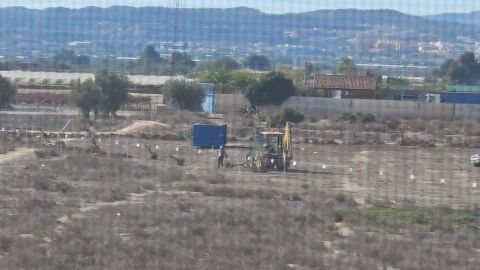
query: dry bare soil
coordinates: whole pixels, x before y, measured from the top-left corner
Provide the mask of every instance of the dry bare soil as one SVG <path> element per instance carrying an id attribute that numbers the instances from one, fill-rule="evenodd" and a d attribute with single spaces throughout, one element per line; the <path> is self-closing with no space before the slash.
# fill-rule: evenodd
<path id="1" fill-rule="evenodd" d="M 159 156 L 152 161 L 141 140 L 113 135 L 98 142 L 108 155 L 87 154 L 88 139 L 78 139 L 67 142 L 68 147 L 56 155 L 39 158 L 34 155 L 0 156 L 0 205 L 0 269 L 326 269 L 478 269 L 480 246 L 480 214 L 478 206 L 478 170 L 467 163 L 472 150 L 462 149 L 350 145 L 295 145 L 295 165 L 289 173 L 275 172 L 259 174 L 240 167 L 232 169 L 216 169 L 216 151 L 192 148 L 188 142 L 146 140 Z M 228 149 L 230 163 L 242 163 L 246 149 Z M 179 167 L 172 157 L 185 158 L 185 166 Z M 20 149 L 32 148 L 27 140 Z"/>

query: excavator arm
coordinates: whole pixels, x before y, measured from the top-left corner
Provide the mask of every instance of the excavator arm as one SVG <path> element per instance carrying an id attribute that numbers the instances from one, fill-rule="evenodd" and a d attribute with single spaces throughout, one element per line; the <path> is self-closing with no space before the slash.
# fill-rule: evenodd
<path id="1" fill-rule="evenodd" d="M 287 122 L 285 126 L 284 136 L 283 141 L 283 146 L 284 156 L 285 156 L 290 159 L 291 157 L 292 159 L 292 124 L 291 122 Z"/>

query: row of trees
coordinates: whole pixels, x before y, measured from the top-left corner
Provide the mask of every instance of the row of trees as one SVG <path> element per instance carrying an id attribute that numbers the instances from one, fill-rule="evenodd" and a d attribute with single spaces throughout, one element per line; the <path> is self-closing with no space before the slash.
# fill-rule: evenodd
<path id="1" fill-rule="evenodd" d="M 158 52 L 153 45 L 149 45 L 140 53 L 139 60 L 135 61 L 129 61 L 126 65 L 121 67 L 127 69 L 132 72 L 150 75 L 165 75 L 186 74 L 192 71 L 196 67 L 196 63 L 189 54 L 182 52 L 174 52 L 168 57 L 162 57 Z M 98 63 L 92 63 L 90 57 L 83 55 L 78 55 L 72 50 L 63 50 L 55 54 L 51 62 L 52 68 L 65 70 L 72 69 L 84 69 L 93 65 L 104 68 L 114 68 L 115 65 L 120 65 L 120 63 L 115 64 L 106 59 L 102 62 Z M 234 59 L 229 57 L 224 57 L 215 62 L 209 69 L 232 71 L 244 67 L 252 69 L 265 71 L 271 69 L 271 61 L 267 57 L 262 55 L 252 54 L 245 59 L 241 64 Z"/>
<path id="2" fill-rule="evenodd" d="M 80 110 L 85 119 L 90 120 L 93 114 L 95 120 L 101 114 L 106 117 L 111 115 L 115 116 L 117 112 L 128 100 L 128 90 L 131 86 L 131 83 L 126 76 L 120 75 L 113 72 L 102 71 L 95 74 L 95 80 L 91 79 L 83 81 L 77 80 L 72 83 L 72 101 Z M 205 98 L 205 94 L 203 89 L 200 85 L 185 81 L 171 80 L 164 86 L 163 93 L 166 102 L 183 110 L 197 111 L 201 109 L 201 105 Z M 0 76 L 0 109 L 12 109 L 11 103 L 14 103 L 17 90 L 14 84 L 4 77 Z"/>
<path id="3" fill-rule="evenodd" d="M 122 105 L 128 101 L 128 88 L 132 85 L 126 77 L 112 72 L 103 71 L 95 75 L 95 80 L 90 79 L 82 82 L 78 81 L 74 83 L 73 88 L 74 89 L 73 100 L 82 112 L 85 119 L 89 120 L 92 114 L 97 118 L 101 111 L 104 116 L 115 115 Z M 201 105 L 205 98 L 205 94 L 203 89 L 200 85 L 186 81 L 174 80 L 170 80 L 164 86 L 163 93 L 165 101 L 169 104 L 183 110 L 197 111 L 201 109 Z"/>
<path id="4" fill-rule="evenodd" d="M 72 100 L 79 108 L 86 119 L 90 119 L 92 113 L 96 119 L 101 112 L 104 116 L 115 115 L 122 105 L 128 101 L 128 89 L 132 86 L 126 76 L 106 71 L 102 71 L 95 74 L 95 80 L 91 79 L 84 81 L 75 81 L 72 85 L 73 93 Z M 252 106 L 273 105 L 278 105 L 291 96 L 296 95 L 296 89 L 291 79 L 286 78 L 283 73 L 275 72 L 271 72 L 262 77 L 260 80 L 251 82 L 248 86 L 245 95 L 250 102 Z M 171 80 L 164 86 L 163 93 L 166 101 L 182 110 L 188 110 L 195 111 L 200 109 L 201 104 L 205 98 L 205 94 L 201 86 L 191 82 Z M 14 100 L 16 89 L 14 85 L 8 80 L 0 76 L 0 108 L 5 109 L 11 108 L 11 104 Z"/>

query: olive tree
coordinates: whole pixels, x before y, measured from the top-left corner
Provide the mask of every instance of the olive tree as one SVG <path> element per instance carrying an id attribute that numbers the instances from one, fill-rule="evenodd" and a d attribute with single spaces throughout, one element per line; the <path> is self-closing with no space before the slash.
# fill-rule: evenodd
<path id="1" fill-rule="evenodd" d="M 92 79 L 88 79 L 82 83 L 80 80 L 76 81 L 72 84 L 73 91 L 72 95 L 72 99 L 74 103 L 81 111 L 85 120 L 89 121 L 92 111 L 96 120 L 103 99 L 102 95 L 101 90 Z"/>
<path id="2" fill-rule="evenodd" d="M 116 115 L 116 113 L 121 107 L 124 104 L 128 101 L 128 90 L 131 84 L 127 77 L 122 75 L 119 75 L 115 73 L 106 71 L 101 71 L 95 75 L 95 83 L 100 89 L 103 97 L 102 102 L 102 109 L 106 116 L 112 115 Z"/>
<path id="3" fill-rule="evenodd" d="M 163 92 L 166 102 L 171 104 L 177 107 L 181 110 L 198 111 L 201 109 L 201 105 L 205 99 L 205 93 L 203 89 L 200 85 L 193 83 L 180 80 L 170 80 L 165 84 Z"/>

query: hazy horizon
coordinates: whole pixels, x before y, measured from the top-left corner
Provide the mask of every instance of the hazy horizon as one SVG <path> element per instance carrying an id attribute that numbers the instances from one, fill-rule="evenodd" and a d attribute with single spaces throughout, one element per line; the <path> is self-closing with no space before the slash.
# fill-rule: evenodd
<path id="1" fill-rule="evenodd" d="M 480 1 L 472 0 L 461 0 L 457 1 L 445 0 L 422 0 L 424 1 L 412 0 L 395 1 L 387 0 L 339 0 L 334 2 L 327 0 L 306 0 L 296 1 L 274 0 L 252 1 L 254 0 L 239 0 L 235 1 L 227 0 L 200 0 L 192 1 L 182 0 L 180 6 L 190 8 L 231 8 L 243 6 L 253 8 L 268 13 L 291 13 L 319 10 L 322 9 L 343 9 L 347 8 L 364 9 L 390 9 L 413 15 L 432 15 L 444 13 L 465 13 L 480 10 Z M 22 6 L 27 8 L 42 9 L 52 7 L 80 8 L 90 6 L 106 7 L 117 5 L 138 7 L 151 6 L 174 7 L 176 2 L 172 0 L 85 0 L 77 1 L 55 0 L 42 1 L 34 0 L 16 0 L 10 1 L 0 0 L 0 7 Z"/>

